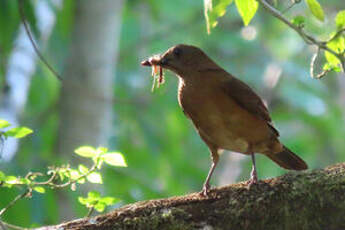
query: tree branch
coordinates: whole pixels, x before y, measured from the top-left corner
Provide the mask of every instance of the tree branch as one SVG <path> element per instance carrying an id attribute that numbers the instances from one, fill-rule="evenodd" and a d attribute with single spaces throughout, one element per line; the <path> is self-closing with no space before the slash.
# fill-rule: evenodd
<path id="1" fill-rule="evenodd" d="M 23 7 L 24 1 L 25 0 L 18 0 L 19 12 L 20 17 L 26 33 L 34 49 L 34 50 L 39 58 L 46 66 L 56 78 L 60 81 L 62 81 L 62 78 L 54 69 L 48 62 L 44 57 L 39 50 L 39 49 L 34 41 L 33 37 L 31 33 L 25 16 Z"/>
<path id="2" fill-rule="evenodd" d="M 26 188 L 24 192 L 16 196 L 14 200 L 13 200 L 2 209 L 0 211 L 0 217 L 10 208 L 15 205 L 18 201 L 28 196 L 32 191 L 32 189 L 30 188 Z"/>
<path id="3" fill-rule="evenodd" d="M 266 2 L 266 0 L 258 0 L 265 9 L 272 15 L 287 25 L 298 33 L 308 45 L 316 45 L 320 49 L 327 51 L 332 54 L 338 58 L 341 64 L 342 71 L 345 72 L 345 57 L 342 55 L 327 47 L 327 43 L 332 40 L 339 36 L 339 35 L 345 31 L 345 29 L 343 29 L 337 32 L 332 38 L 327 41 L 320 41 L 309 35 L 301 28 L 297 26 L 292 23 L 279 11 Z"/>
<path id="4" fill-rule="evenodd" d="M 5 222 L 1 222 L 0 220 L 0 225 L 2 226 L 3 230 L 11 229 L 12 230 L 30 230 L 30 228 L 18 227 L 20 226 L 13 225 Z"/>
<path id="5" fill-rule="evenodd" d="M 280 177 L 261 181 L 250 189 L 243 183 L 235 184 L 211 190 L 210 196 L 206 198 L 195 193 L 184 196 L 165 199 L 140 202 L 122 207 L 107 214 L 91 218 L 85 218 L 53 226 L 42 227 L 36 230 L 76 229 L 94 229 L 98 230 L 109 229 L 182 229 L 286 229 L 345 229 L 345 162 L 324 169 L 297 173 L 293 172 Z"/>

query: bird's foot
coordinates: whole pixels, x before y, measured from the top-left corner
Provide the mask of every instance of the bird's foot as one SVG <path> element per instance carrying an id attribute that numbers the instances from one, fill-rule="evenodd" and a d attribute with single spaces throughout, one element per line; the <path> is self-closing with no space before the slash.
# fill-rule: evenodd
<path id="1" fill-rule="evenodd" d="M 254 185 L 258 183 L 258 178 L 256 170 L 252 170 L 251 173 L 251 177 L 248 182 L 247 184 L 249 187 L 249 188 Z"/>
<path id="2" fill-rule="evenodd" d="M 247 183 L 248 187 L 250 188 L 254 185 L 258 184 L 258 181 L 256 177 L 256 179 L 252 178 L 251 177 Z"/>
<path id="3" fill-rule="evenodd" d="M 204 197 L 207 197 L 209 195 L 210 187 L 209 183 L 207 183 L 203 185 L 203 189 L 199 192 L 199 196 L 200 195 Z"/>

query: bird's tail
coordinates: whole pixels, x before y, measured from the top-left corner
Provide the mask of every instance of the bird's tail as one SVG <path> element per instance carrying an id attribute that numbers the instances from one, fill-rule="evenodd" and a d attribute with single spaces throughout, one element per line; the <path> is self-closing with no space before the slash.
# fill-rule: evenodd
<path id="1" fill-rule="evenodd" d="M 304 170 L 308 168 L 308 167 L 305 161 L 301 159 L 301 158 L 284 146 L 282 151 L 278 153 L 271 154 L 267 154 L 268 157 L 280 166 L 286 169 L 297 170 Z"/>

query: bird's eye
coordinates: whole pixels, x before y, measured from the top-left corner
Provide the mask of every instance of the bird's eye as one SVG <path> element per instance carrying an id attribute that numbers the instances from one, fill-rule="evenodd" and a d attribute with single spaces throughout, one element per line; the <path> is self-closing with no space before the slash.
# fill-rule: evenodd
<path id="1" fill-rule="evenodd" d="M 180 56 L 182 52 L 181 49 L 177 48 L 176 47 L 173 51 L 174 55 L 178 57 Z"/>

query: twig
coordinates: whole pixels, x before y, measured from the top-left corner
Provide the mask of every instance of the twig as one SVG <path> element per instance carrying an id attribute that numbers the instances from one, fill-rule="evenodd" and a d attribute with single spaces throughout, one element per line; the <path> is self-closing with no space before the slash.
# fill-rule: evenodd
<path id="1" fill-rule="evenodd" d="M 39 58 L 47 67 L 57 78 L 58 80 L 62 81 L 62 78 L 54 69 L 48 62 L 41 53 L 38 48 L 34 41 L 33 37 L 31 33 L 24 13 L 23 6 L 23 0 L 18 0 L 19 10 L 20 17 L 23 24 L 28 37 L 33 47 L 35 52 Z"/>
<path id="2" fill-rule="evenodd" d="M 345 28 L 342 29 L 336 32 L 336 34 L 328 40 L 325 42 L 328 43 L 332 41 L 342 34 L 344 31 L 345 33 Z"/>
<path id="3" fill-rule="evenodd" d="M 86 216 L 86 217 L 90 217 L 94 211 L 94 207 L 90 207 L 92 208 L 89 208 L 89 210 Z"/>
<path id="4" fill-rule="evenodd" d="M 53 174 L 51 175 L 47 181 L 39 182 L 35 181 L 33 184 L 33 186 L 44 185 L 49 186 L 52 188 L 63 188 L 68 186 L 79 181 L 79 180 L 83 179 L 93 172 L 97 169 L 97 163 L 95 163 L 87 172 L 74 179 L 72 179 L 66 182 L 61 184 L 57 184 L 53 183 L 53 182 L 57 175 L 57 171 L 53 171 Z M 0 215 L 1 217 L 1 213 Z"/>
<path id="5" fill-rule="evenodd" d="M 7 230 L 6 226 L 5 226 L 1 220 L 0 221 L 0 226 L 1 230 Z"/>
<path id="6" fill-rule="evenodd" d="M 282 14 L 284 14 L 294 6 L 302 1 L 300 0 L 298 1 L 292 1 L 292 2 L 287 8 L 282 11 Z"/>
<path id="7" fill-rule="evenodd" d="M 87 172 L 74 179 L 70 179 L 70 180 L 64 183 L 60 184 L 55 184 L 54 181 L 56 179 L 57 175 L 57 171 L 53 170 L 51 175 L 48 180 L 41 182 L 33 181 L 29 188 L 28 186 L 26 189 L 22 194 L 20 194 L 13 199 L 7 206 L 0 210 L 0 217 L 11 207 L 17 203 L 20 199 L 22 199 L 32 193 L 32 187 L 34 187 L 40 185 L 44 185 L 49 186 L 52 188 L 63 188 L 75 183 L 80 180 L 83 179 L 96 170 L 99 162 L 97 160 Z M 3 228 L 5 226 L 12 229 L 19 230 L 24 230 L 29 228 L 24 228 L 6 223 L 0 220 L 0 224 L 1 230 L 5 230 L 7 229 Z M 30 176 L 36 175 L 41 176 L 40 173 L 35 173 L 30 172 L 24 177 L 28 180 Z M 95 208 L 91 208 L 86 216 L 90 216 L 93 212 Z M 24 185 L 22 184 L 12 184 L 15 185 Z"/>
<path id="8" fill-rule="evenodd" d="M 327 51 L 337 57 L 341 63 L 342 71 L 345 72 L 345 57 L 326 46 L 328 41 L 319 41 L 317 40 L 313 37 L 305 33 L 302 28 L 299 27 L 293 24 L 286 18 L 282 15 L 282 13 L 273 7 L 268 3 L 264 0 L 258 0 L 268 12 L 278 19 L 283 22 L 298 33 L 308 45 L 315 45 L 319 47 L 321 49 Z M 336 36 L 340 36 L 338 35 L 344 31 L 338 31 Z"/>
<path id="9" fill-rule="evenodd" d="M 34 185 L 49 185 L 53 184 L 53 182 L 57 175 L 57 172 L 55 171 L 54 170 L 52 176 L 50 176 L 50 177 L 47 181 L 41 182 L 34 182 Z"/>
<path id="10" fill-rule="evenodd" d="M 47 184 L 54 188 L 62 188 L 70 185 L 77 182 L 78 181 L 82 179 L 83 179 L 96 170 L 98 162 L 96 162 L 86 173 L 81 175 L 75 179 L 70 180 L 62 184 L 57 184 L 51 183 Z"/>
<path id="11" fill-rule="evenodd" d="M 0 220 L 1 225 L 2 225 L 10 229 L 19 230 L 28 230 L 31 228 L 26 228 L 14 225 L 1 221 Z"/>
<path id="12" fill-rule="evenodd" d="M 98 162 L 96 162 L 87 172 L 74 179 L 72 179 L 66 182 L 61 184 L 57 184 L 53 183 L 53 182 L 57 175 L 57 171 L 53 171 L 53 173 L 49 178 L 47 181 L 40 182 L 34 181 L 31 185 L 31 187 L 27 187 L 25 191 L 21 194 L 20 194 L 13 200 L 4 208 L 0 211 L 0 217 L 11 207 L 18 201 L 23 198 L 25 197 L 32 192 L 32 187 L 43 185 L 49 186 L 52 188 L 63 188 L 68 186 L 86 177 L 97 169 L 97 166 Z M 15 185 L 24 185 L 22 184 L 12 184 Z M 32 172 L 27 175 L 32 175 Z"/>
<path id="13" fill-rule="evenodd" d="M 13 206 L 16 202 L 25 197 L 32 192 L 32 189 L 28 188 L 21 194 L 20 194 L 5 207 L 0 211 L 0 216 L 2 216 L 9 208 Z"/>

